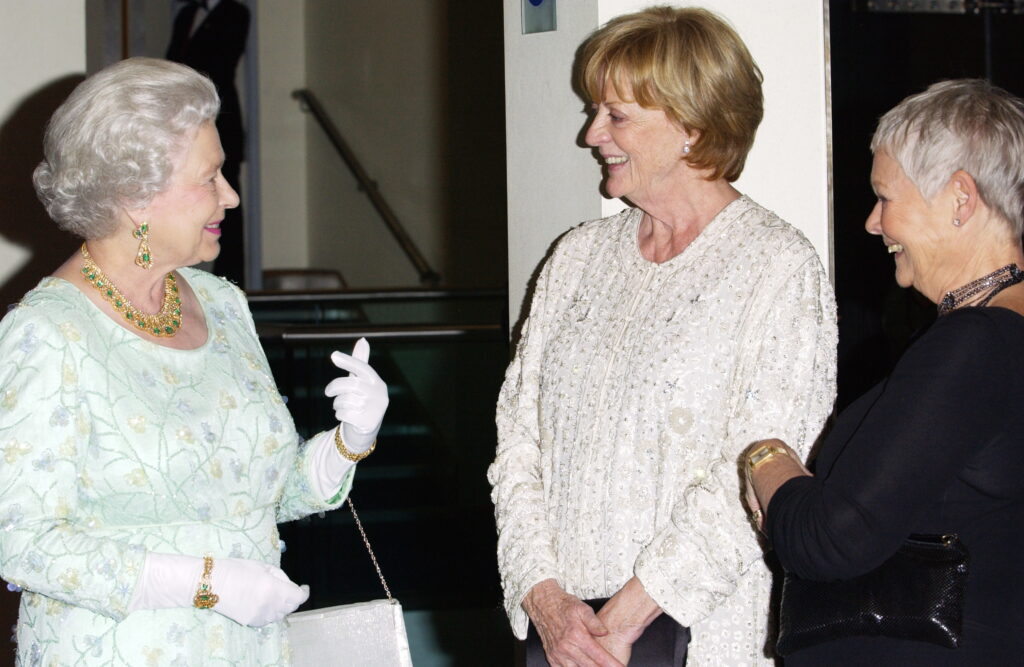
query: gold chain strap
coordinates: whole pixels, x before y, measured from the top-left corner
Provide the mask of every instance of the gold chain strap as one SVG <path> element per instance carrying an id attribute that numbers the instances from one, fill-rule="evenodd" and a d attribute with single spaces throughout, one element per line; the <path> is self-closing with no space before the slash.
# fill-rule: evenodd
<path id="1" fill-rule="evenodd" d="M 386 582 L 376 558 L 354 506 L 350 497 L 348 497 L 347 502 L 351 511 L 357 527 L 368 552 L 377 574 L 381 582 L 389 602 L 394 602 L 388 586 Z"/>

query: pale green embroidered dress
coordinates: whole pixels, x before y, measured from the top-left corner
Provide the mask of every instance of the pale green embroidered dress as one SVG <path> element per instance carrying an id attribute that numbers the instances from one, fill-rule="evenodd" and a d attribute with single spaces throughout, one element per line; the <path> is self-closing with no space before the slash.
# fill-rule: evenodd
<path id="1" fill-rule="evenodd" d="M 206 314 L 210 337 L 199 350 L 172 350 L 135 336 L 109 319 L 69 282 L 45 278 L 0 324 L 0 576 L 24 588 L 17 631 L 19 665 L 288 665 L 290 652 L 283 622 L 253 630 L 214 612 L 189 608 L 125 613 L 147 551 L 281 561 L 277 523 L 338 506 L 348 490 L 351 474 L 331 504 L 314 497 L 299 436 L 275 386 L 242 293 L 230 283 L 197 270 L 183 269 L 180 273 L 194 289 Z"/>

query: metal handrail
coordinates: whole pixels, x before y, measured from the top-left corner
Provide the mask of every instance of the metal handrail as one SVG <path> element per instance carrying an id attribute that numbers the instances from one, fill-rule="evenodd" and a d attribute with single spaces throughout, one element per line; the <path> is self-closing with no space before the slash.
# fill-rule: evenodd
<path id="1" fill-rule="evenodd" d="M 388 228 L 419 274 L 421 284 L 433 286 L 439 284 L 440 275 L 432 269 L 380 192 L 376 182 L 370 178 L 356 156 L 313 93 L 306 89 L 292 91 L 292 97 L 298 100 L 304 109 L 309 111 L 317 121 L 359 184 L 360 189 L 364 191 Z"/>
<path id="2" fill-rule="evenodd" d="M 289 303 L 315 301 L 335 302 L 439 301 L 507 298 L 507 290 L 503 288 L 485 289 L 474 288 L 464 289 L 398 289 L 358 290 L 305 290 L 300 292 L 257 291 L 247 292 L 247 300 L 251 303 Z"/>
<path id="3" fill-rule="evenodd" d="M 261 323 L 256 326 L 260 336 L 265 340 L 274 339 L 289 343 L 330 342 L 354 341 L 364 337 L 372 341 L 392 341 L 415 340 L 449 341 L 471 339 L 497 339 L 504 340 L 504 328 L 498 324 L 465 324 L 362 326 L 348 329 L 335 326 L 314 325 L 310 326 L 280 325 Z"/>

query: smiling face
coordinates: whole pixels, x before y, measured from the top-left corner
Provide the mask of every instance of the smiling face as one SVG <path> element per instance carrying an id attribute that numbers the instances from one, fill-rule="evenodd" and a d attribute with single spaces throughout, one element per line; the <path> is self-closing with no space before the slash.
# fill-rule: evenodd
<path id="1" fill-rule="evenodd" d="M 895 259 L 897 283 L 903 287 L 913 286 L 926 296 L 933 298 L 935 292 L 943 289 L 946 282 L 940 274 L 949 270 L 948 263 L 943 261 L 955 228 L 952 224 L 952 208 L 946 204 L 946 189 L 931 201 L 927 201 L 906 175 L 898 162 L 880 149 L 875 155 L 871 175 L 871 183 L 878 199 L 865 224 L 866 230 L 872 234 L 879 235 Z"/>
<path id="2" fill-rule="evenodd" d="M 224 157 L 217 131 L 212 123 L 207 122 L 185 138 L 183 147 L 172 157 L 173 170 L 167 185 L 145 208 L 132 213 L 138 222 L 148 221 L 150 230 L 150 244 L 156 261 L 171 268 L 177 268 L 215 259 L 219 253 L 220 224 L 226 209 L 238 206 L 239 198 L 220 172 Z"/>
<path id="3" fill-rule="evenodd" d="M 683 158 L 683 151 L 688 135 L 661 110 L 644 108 L 635 102 L 620 99 L 613 84 L 605 83 L 603 101 L 594 104 L 594 114 L 585 136 L 586 143 L 597 149 L 607 170 L 605 188 L 608 196 L 627 198 L 642 209 L 665 198 L 679 184 L 688 167 Z M 629 98 L 629 91 L 622 91 Z"/>

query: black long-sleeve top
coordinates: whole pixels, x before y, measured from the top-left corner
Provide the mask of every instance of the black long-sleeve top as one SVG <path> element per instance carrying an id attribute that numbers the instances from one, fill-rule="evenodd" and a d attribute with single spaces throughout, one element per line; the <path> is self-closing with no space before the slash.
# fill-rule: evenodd
<path id="1" fill-rule="evenodd" d="M 786 665 L 1024 665 L 1024 362 L 1024 317 L 1012 311 L 994 307 L 961 309 L 939 319 L 910 346 L 889 377 L 852 404 L 838 418 L 815 463 L 815 476 L 794 478 L 779 488 L 768 507 L 766 531 L 783 567 L 806 579 L 826 581 L 851 578 L 879 566 L 911 533 L 958 534 L 970 553 L 962 646 L 949 649 L 921 642 L 867 637 L 835 641 L 800 651 L 787 658 Z"/>

